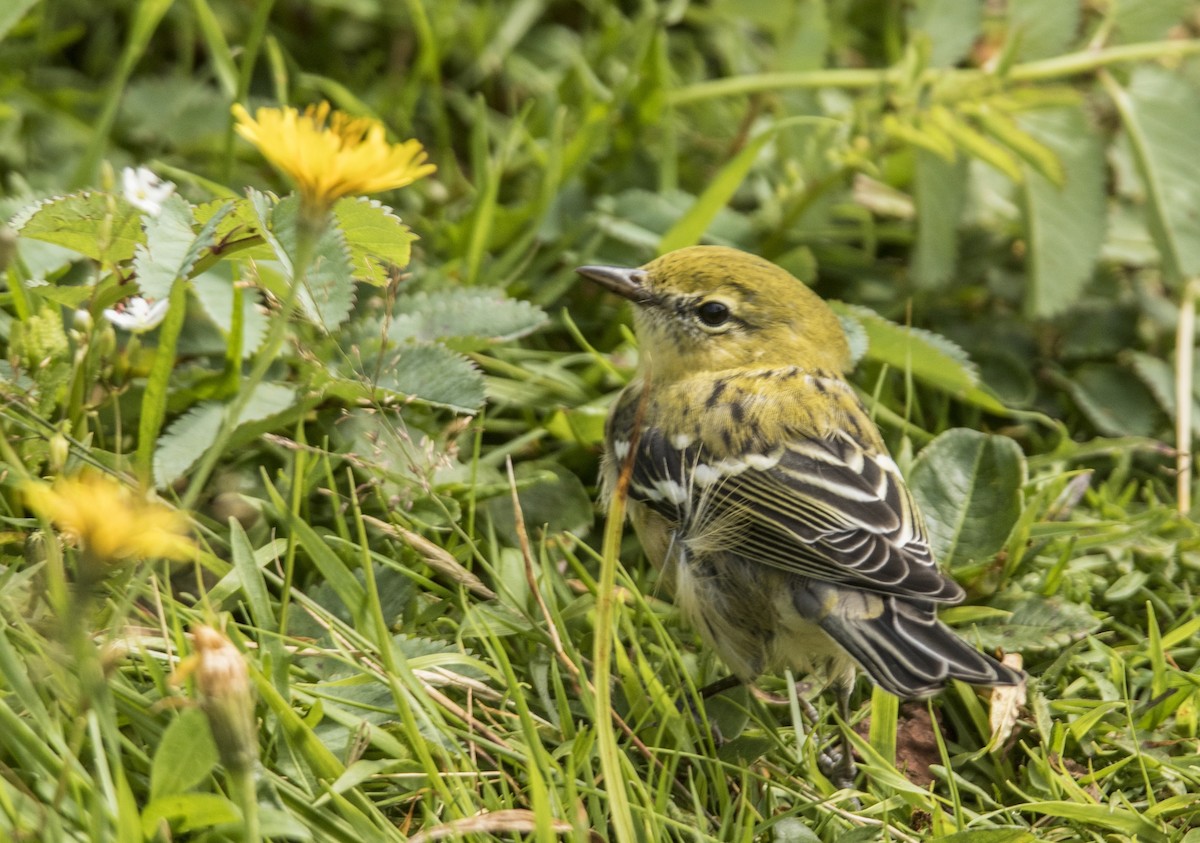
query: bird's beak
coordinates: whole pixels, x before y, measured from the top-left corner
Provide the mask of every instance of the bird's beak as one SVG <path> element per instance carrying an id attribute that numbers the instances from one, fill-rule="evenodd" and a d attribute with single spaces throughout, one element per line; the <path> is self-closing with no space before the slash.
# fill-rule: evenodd
<path id="1" fill-rule="evenodd" d="M 651 302 L 654 297 L 646 285 L 647 273 L 641 269 L 610 266 L 584 266 L 576 268 L 576 273 L 637 304 L 646 304 Z"/>

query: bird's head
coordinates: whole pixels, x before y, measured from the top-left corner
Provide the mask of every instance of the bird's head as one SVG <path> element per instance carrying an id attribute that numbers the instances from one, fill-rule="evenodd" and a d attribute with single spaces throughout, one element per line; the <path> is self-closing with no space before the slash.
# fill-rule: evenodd
<path id="1" fill-rule="evenodd" d="M 764 259 L 736 249 L 714 246 L 694 246 L 673 251 L 637 269 L 604 266 L 581 266 L 577 272 L 635 303 L 637 334 L 653 376 L 676 378 L 695 373 L 745 367 L 797 365 L 841 373 L 850 367 L 849 347 L 839 320 L 825 302 L 790 273 Z"/>

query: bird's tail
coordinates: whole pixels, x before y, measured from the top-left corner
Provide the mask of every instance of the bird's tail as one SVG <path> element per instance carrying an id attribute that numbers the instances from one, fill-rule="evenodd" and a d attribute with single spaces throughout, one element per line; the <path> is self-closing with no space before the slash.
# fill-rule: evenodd
<path id="1" fill-rule="evenodd" d="M 875 683 L 891 693 L 907 698 L 928 696 L 941 690 L 950 679 L 958 679 L 973 685 L 1017 685 L 1025 680 L 1024 674 L 977 650 L 937 619 L 933 604 L 920 604 L 886 597 L 874 604 L 877 610 L 882 603 L 882 611 L 863 613 L 852 611 L 831 611 L 818 621 L 821 627 L 857 661 Z"/>

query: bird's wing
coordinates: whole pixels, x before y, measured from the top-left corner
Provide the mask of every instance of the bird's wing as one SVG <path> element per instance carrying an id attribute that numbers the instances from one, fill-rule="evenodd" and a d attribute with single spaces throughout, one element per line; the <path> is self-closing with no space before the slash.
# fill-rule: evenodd
<path id="1" fill-rule="evenodd" d="M 669 441 L 659 431 L 645 430 L 637 446 L 630 494 L 680 525 L 680 537 L 696 552 L 732 552 L 812 579 L 938 602 L 957 602 L 964 597 L 961 587 L 938 569 L 931 551 L 924 522 L 894 462 L 887 455 L 868 452 L 849 435 L 836 433 L 827 438 L 794 438 L 769 453 L 743 455 L 714 464 L 698 446 Z"/>

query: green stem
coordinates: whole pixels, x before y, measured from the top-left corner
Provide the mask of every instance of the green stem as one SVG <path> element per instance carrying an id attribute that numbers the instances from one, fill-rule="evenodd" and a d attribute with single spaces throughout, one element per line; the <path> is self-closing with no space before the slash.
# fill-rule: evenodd
<path id="1" fill-rule="evenodd" d="M 172 4 L 172 0 L 143 0 L 136 9 L 130 35 L 118 63 L 116 72 L 107 87 L 107 94 L 101 114 L 92 127 L 91 140 L 74 174 L 73 183 L 77 186 L 83 186 L 94 180 L 98 166 L 106 148 L 122 97 L 126 89 L 129 78 L 148 45 L 153 34 L 162 18 Z"/>
<path id="2" fill-rule="evenodd" d="M 256 788 L 254 764 L 247 767 L 227 769 L 227 781 L 229 789 L 234 796 L 242 811 L 244 827 L 243 839 L 248 843 L 260 843 L 262 837 Z"/>
<path id="3" fill-rule="evenodd" d="M 895 66 L 887 69 L 827 69 L 810 71 L 751 74 L 710 80 L 676 90 L 667 95 L 669 104 L 677 105 L 722 97 L 742 95 L 765 91 L 828 88 L 863 89 L 898 83 L 902 77 L 902 67 Z M 1016 82 L 1042 81 L 1087 73 L 1114 64 L 1182 56 L 1200 53 L 1200 39 L 1151 42 L 1088 50 L 1012 66 L 1002 78 Z M 979 69 L 931 69 L 922 74 L 921 82 L 929 82 L 936 78 L 949 78 L 957 80 L 980 79 L 995 75 Z"/>
<path id="4" fill-rule="evenodd" d="M 298 228 L 296 252 L 293 263 L 292 282 L 278 314 L 272 321 L 267 337 L 240 389 L 227 406 L 217 435 L 192 474 L 187 491 L 181 500 L 182 509 L 192 509 L 238 425 L 239 418 L 270 367 L 278 357 L 285 342 L 292 315 L 298 302 L 299 291 L 305 282 L 306 273 L 315 251 L 319 230 L 302 215 Z"/>
<path id="5" fill-rule="evenodd" d="M 255 8 L 254 13 L 242 50 L 242 56 L 234 101 L 244 103 L 247 99 L 255 65 L 264 37 L 270 14 L 275 0 L 259 0 Z M 223 181 L 228 182 L 232 174 L 233 163 L 234 125 L 232 115 L 227 112 L 227 122 L 223 153 Z"/>

